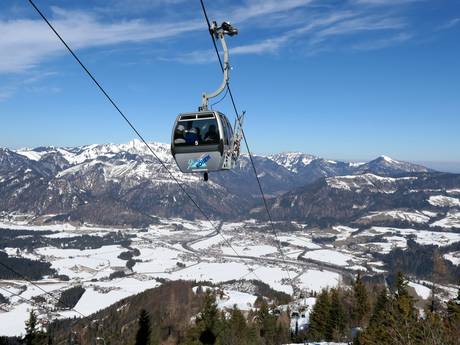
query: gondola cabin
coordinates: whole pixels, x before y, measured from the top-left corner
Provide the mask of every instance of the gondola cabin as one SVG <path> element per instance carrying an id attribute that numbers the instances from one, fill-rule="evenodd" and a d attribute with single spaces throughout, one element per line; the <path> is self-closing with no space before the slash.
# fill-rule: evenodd
<path id="1" fill-rule="evenodd" d="M 217 111 L 200 111 L 191 113 L 184 113 L 177 116 L 172 133 L 171 150 L 173 156 L 180 170 L 184 173 L 188 173 L 201 172 L 206 173 L 212 171 L 231 169 L 234 164 L 232 160 L 233 140 L 233 129 L 225 115 Z"/>

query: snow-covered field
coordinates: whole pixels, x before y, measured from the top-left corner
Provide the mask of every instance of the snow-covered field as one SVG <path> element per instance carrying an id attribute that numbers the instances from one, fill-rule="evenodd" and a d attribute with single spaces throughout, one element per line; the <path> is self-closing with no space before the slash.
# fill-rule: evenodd
<path id="1" fill-rule="evenodd" d="M 422 299 L 427 300 L 430 298 L 431 294 L 431 289 L 428 287 L 424 285 L 412 282 L 409 282 L 408 286 L 409 286 L 415 289 L 417 295 Z"/>
<path id="2" fill-rule="evenodd" d="M 456 251 L 458 252 L 445 253 L 443 257 L 451 262 L 455 265 L 460 265 L 460 251 Z"/>
<path id="3" fill-rule="evenodd" d="M 385 211 L 373 212 L 368 215 L 361 218 L 363 220 L 378 221 L 382 221 L 390 219 L 393 220 L 407 221 L 413 223 L 426 223 L 430 221 L 430 216 L 422 212 L 416 211 L 418 212 L 412 212 L 401 210 L 391 210 Z"/>
<path id="4" fill-rule="evenodd" d="M 304 258 L 310 259 L 327 263 L 339 266 L 346 266 L 352 262 L 353 256 L 333 250 L 327 249 L 322 249 L 318 250 L 309 251 L 303 255 Z"/>
<path id="5" fill-rule="evenodd" d="M 422 245 L 428 245 L 432 244 L 440 246 L 446 246 L 455 243 L 460 242 L 460 233 L 448 232 L 439 232 L 423 230 L 409 229 L 404 229 L 388 227 L 373 227 L 369 229 L 362 232 L 356 236 L 373 236 L 381 234 L 389 234 L 389 236 L 384 238 L 394 242 L 400 242 L 404 241 L 408 237 L 414 237 L 416 242 Z"/>
<path id="6" fill-rule="evenodd" d="M 430 196 L 428 200 L 429 203 L 434 206 L 443 207 L 453 207 L 460 206 L 460 199 L 452 197 L 445 196 L 439 195 L 435 195 L 437 196 Z"/>
<path id="7" fill-rule="evenodd" d="M 2 220 L 0 228 L 23 230 L 37 230 L 37 237 L 45 229 L 59 232 L 43 236 L 47 245 L 29 249 L 9 247 L 2 250 L 8 255 L 49 262 L 58 273 L 69 277 L 68 281 L 48 278 L 35 282 L 40 288 L 21 280 L 0 280 L 1 294 L 9 299 L 9 303 L 0 305 L 0 335 L 18 335 L 24 333 L 24 322 L 31 308 L 37 309 L 41 317 L 58 318 L 80 316 L 76 311 L 55 310 L 55 305 L 62 292 L 72 287 L 81 286 L 86 290 L 74 309 L 85 315 L 91 314 L 124 298 L 159 285 L 159 279 L 175 280 L 180 279 L 202 281 L 220 284 L 233 280 L 261 280 L 276 290 L 291 294 L 293 290 L 291 283 L 299 290 L 314 292 L 341 284 L 360 270 L 367 271 L 372 274 L 385 272 L 385 264 L 372 258 L 371 252 L 388 253 L 394 248 L 406 248 L 408 238 L 412 237 L 420 244 L 436 244 L 444 246 L 460 241 L 460 234 L 452 231 L 443 232 L 385 227 L 372 227 L 363 231 L 353 227 L 338 225 L 326 229 L 310 228 L 299 223 L 296 231 L 280 234 L 281 253 L 273 236 L 263 225 L 252 220 L 245 222 L 220 224 L 220 234 L 216 233 L 203 221 L 189 221 L 178 219 L 161 219 L 159 223 L 145 230 L 133 229 L 117 229 L 67 224 L 29 227 L 25 217 Z M 130 238 L 130 245 L 108 244 L 96 249 L 74 249 L 54 246 L 47 241 L 58 240 L 65 241 L 69 238 L 86 234 L 102 237 L 113 233 L 123 233 Z M 256 296 L 243 289 L 224 289 L 224 295 L 218 300 L 219 308 L 229 308 L 235 304 L 244 311 L 253 306 Z M 426 287 L 416 282 L 410 284 L 423 299 L 427 294 Z M 418 213 L 414 215 L 404 215 L 421 222 L 437 214 Z M 130 269 L 121 253 L 133 253 L 134 266 Z M 458 264 L 460 260 L 457 252 L 445 254 L 446 259 Z M 44 302 L 30 303 L 31 298 L 44 298 Z M 330 237 L 336 241 L 323 243 L 321 239 Z M 372 238 L 380 235 L 384 241 Z M 454 213 L 445 217 L 459 216 Z"/>
<path id="8" fill-rule="evenodd" d="M 460 212 L 453 212 L 451 213 L 447 213 L 446 217 L 432 223 L 431 226 L 439 226 L 445 228 L 460 228 Z"/>

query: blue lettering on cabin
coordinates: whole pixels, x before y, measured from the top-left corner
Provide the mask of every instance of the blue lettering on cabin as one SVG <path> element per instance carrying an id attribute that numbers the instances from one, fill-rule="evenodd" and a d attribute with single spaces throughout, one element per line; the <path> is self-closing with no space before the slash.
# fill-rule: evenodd
<path id="1" fill-rule="evenodd" d="M 189 160 L 188 165 L 188 170 L 198 169 L 202 169 L 207 167 L 207 164 L 206 164 L 211 158 L 212 157 L 208 154 L 203 154 L 199 159 L 195 160 Z"/>

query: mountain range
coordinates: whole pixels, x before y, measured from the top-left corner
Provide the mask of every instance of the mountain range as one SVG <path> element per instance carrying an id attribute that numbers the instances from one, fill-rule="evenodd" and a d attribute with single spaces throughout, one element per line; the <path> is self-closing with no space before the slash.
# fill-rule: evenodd
<path id="1" fill-rule="evenodd" d="M 13 150 L 0 147 L 0 215 L 27 214 L 38 223 L 67 221 L 112 226 L 144 226 L 156 222 L 157 217 L 201 218 L 201 214 L 141 141 L 134 140 L 126 144 L 89 145 L 69 148 L 47 147 Z M 262 186 L 269 200 L 269 205 L 275 219 L 289 219 L 314 222 L 352 220 L 369 211 L 397 208 L 434 208 L 427 200 L 431 195 L 438 194 L 448 195 L 447 190 L 460 189 L 460 175 L 437 172 L 419 165 L 399 161 L 383 156 L 366 163 L 353 163 L 329 160 L 303 153 L 288 152 L 265 156 L 257 155 L 253 157 Z M 198 204 L 213 218 L 230 219 L 255 218 L 266 219 L 253 169 L 247 155 L 241 155 L 235 170 L 211 173 L 209 182 L 204 182 L 201 175 L 179 173 L 167 144 L 151 143 L 151 147 Z"/>

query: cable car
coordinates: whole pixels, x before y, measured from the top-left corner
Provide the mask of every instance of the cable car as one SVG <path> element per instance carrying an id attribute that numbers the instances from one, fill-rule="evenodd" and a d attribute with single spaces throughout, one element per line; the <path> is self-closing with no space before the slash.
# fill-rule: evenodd
<path id="1" fill-rule="evenodd" d="M 207 109 L 209 99 L 216 97 L 224 91 L 228 83 L 230 66 L 228 60 L 228 49 L 225 40 L 225 35 L 235 36 L 238 31 L 225 21 L 219 28 L 214 21 L 210 29 L 211 33 L 220 40 L 224 51 L 224 76 L 223 81 L 219 88 L 213 93 L 203 93 L 202 98 L 202 103 L 197 112 L 182 113 L 177 116 L 173 129 L 171 140 L 171 152 L 181 172 L 186 173 L 204 173 L 204 181 L 208 181 L 208 172 L 233 169 L 240 154 L 240 144 L 242 137 L 242 126 L 244 114 L 238 116 L 233 129 L 227 117 L 222 112 Z"/>
<path id="2" fill-rule="evenodd" d="M 233 168 L 232 159 L 233 129 L 225 115 L 217 111 L 200 111 L 200 112 L 180 114 L 177 118 L 175 123 L 171 147 L 172 153 L 180 170 L 185 173 L 192 172 L 208 172 L 229 169 Z"/>

